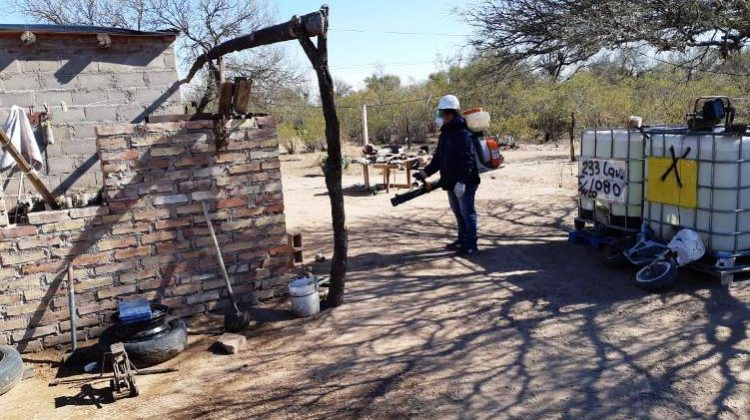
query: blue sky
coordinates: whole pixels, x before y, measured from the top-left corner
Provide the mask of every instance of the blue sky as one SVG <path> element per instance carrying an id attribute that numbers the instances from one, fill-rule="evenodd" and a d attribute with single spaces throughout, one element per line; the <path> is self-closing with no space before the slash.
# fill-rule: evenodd
<path id="1" fill-rule="evenodd" d="M 414 32 L 422 34 L 450 34 L 463 35 L 470 32 L 470 27 L 461 21 L 461 17 L 452 13 L 453 6 L 468 3 L 442 0 L 382 0 L 378 1 L 328 0 L 331 11 L 331 28 L 329 44 L 330 66 L 334 77 L 343 79 L 356 87 L 361 87 L 363 79 L 377 71 L 399 75 L 404 82 L 424 80 L 431 72 L 439 69 L 439 57 L 451 57 L 468 52 L 464 36 L 390 34 L 385 32 Z M 296 14 L 304 14 L 318 9 L 325 0 L 282 0 L 269 2 L 276 11 L 281 22 Z M 0 23 L 28 23 L 22 16 L 6 12 L 10 8 L 11 0 L 0 0 L 0 10 L 5 11 L 0 16 Z M 308 65 L 304 55 L 297 43 L 288 43 L 285 47 L 293 59 L 301 66 Z"/>
<path id="2" fill-rule="evenodd" d="M 405 83 L 411 79 L 422 80 L 439 67 L 439 57 L 453 57 L 467 50 L 465 36 L 413 35 L 391 34 L 384 32 L 405 32 L 451 34 L 463 35 L 470 32 L 469 26 L 462 22 L 461 17 L 452 13 L 452 7 L 463 2 L 439 0 L 386 0 L 374 1 L 330 0 L 331 16 L 331 29 L 329 41 L 330 66 L 334 77 L 343 79 L 359 88 L 364 78 L 380 70 L 390 74 L 398 74 Z M 318 9 L 322 0 L 275 1 L 280 18 L 285 18 L 295 13 L 304 13 Z M 297 56 L 299 61 L 304 55 L 296 45 L 289 45 Z"/>

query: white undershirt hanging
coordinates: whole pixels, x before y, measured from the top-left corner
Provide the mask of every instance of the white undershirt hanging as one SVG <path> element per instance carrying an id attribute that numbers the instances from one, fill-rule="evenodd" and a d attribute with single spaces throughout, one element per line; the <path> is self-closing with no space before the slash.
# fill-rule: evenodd
<path id="1" fill-rule="evenodd" d="M 3 128 L 13 145 L 29 163 L 33 170 L 40 171 L 43 167 L 43 158 L 38 146 L 33 130 L 24 110 L 24 109 L 18 106 L 13 106 Z M 5 151 L 0 158 L 0 170 L 4 170 L 15 166 L 16 162 L 10 154 Z"/>

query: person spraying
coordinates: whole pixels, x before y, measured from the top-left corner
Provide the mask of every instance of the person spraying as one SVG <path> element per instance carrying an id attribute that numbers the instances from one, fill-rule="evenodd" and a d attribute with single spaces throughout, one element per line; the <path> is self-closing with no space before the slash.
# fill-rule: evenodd
<path id="1" fill-rule="evenodd" d="M 438 116 L 442 121 L 437 148 L 431 162 L 414 177 L 422 181 L 439 171 L 440 175 L 440 186 L 447 191 L 450 206 L 455 216 L 457 224 L 458 236 L 456 240 L 446 245 L 447 249 L 456 251 L 458 255 L 471 255 L 478 252 L 477 241 L 477 215 L 475 207 L 475 194 L 480 183 L 479 170 L 477 166 L 476 153 L 470 132 L 460 111 L 460 104 L 458 98 L 453 95 L 446 95 L 441 98 L 438 105 Z"/>

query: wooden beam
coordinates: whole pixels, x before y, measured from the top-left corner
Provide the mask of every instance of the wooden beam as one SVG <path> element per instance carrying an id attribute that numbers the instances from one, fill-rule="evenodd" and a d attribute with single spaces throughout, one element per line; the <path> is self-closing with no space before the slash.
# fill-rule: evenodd
<path id="1" fill-rule="evenodd" d="M 22 172 L 26 174 L 34 187 L 42 196 L 45 202 L 51 209 L 56 210 L 60 208 L 54 196 L 51 194 L 37 174 L 21 154 L 15 147 L 7 136 L 3 129 L 0 129 L 0 144 L 2 148 L 12 156 L 17 163 Z"/>
<path id="2" fill-rule="evenodd" d="M 235 38 L 224 42 L 198 57 L 192 66 L 188 74 L 180 83 L 184 84 L 189 83 L 198 71 L 208 62 L 233 52 L 300 38 L 304 36 L 320 36 L 326 32 L 327 18 L 320 10 L 300 17 L 295 15 L 290 21 L 258 30 L 247 35 Z"/>
<path id="3" fill-rule="evenodd" d="M 250 93 L 251 89 L 250 84 L 246 78 L 236 78 L 235 81 L 234 97 L 233 102 L 234 110 L 238 113 L 243 114 L 247 114 L 249 111 L 249 107 Z"/>
<path id="4" fill-rule="evenodd" d="M 219 95 L 218 112 L 219 115 L 227 116 L 231 114 L 232 108 L 232 104 L 234 84 L 230 82 L 222 82 Z"/>

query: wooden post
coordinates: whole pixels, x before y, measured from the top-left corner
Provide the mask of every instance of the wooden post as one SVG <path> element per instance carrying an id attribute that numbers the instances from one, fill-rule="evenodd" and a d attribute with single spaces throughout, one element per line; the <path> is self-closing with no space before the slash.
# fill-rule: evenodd
<path id="1" fill-rule="evenodd" d="M 11 155 L 17 163 L 22 172 L 26 174 L 34 187 L 42 196 L 45 202 L 51 209 L 56 210 L 60 208 L 54 196 L 51 194 L 42 181 L 34 171 L 26 160 L 15 147 L 7 136 L 4 130 L 0 129 L 0 143 L 3 149 Z"/>
<path id="2" fill-rule="evenodd" d="M 235 111 L 240 113 L 245 114 L 249 113 L 250 89 L 250 84 L 245 77 L 235 79 L 234 94 L 233 103 Z"/>
<path id="3" fill-rule="evenodd" d="M 363 146 L 365 146 L 366 147 L 369 143 L 368 122 L 367 105 L 363 105 L 362 112 L 363 134 Z"/>
<path id="4" fill-rule="evenodd" d="M 222 56 L 218 58 L 218 79 L 219 83 L 223 84 L 226 80 L 225 75 L 225 69 L 226 69 L 224 57 Z"/>
<path id="5" fill-rule="evenodd" d="M 328 307 L 335 307 L 343 302 L 347 265 L 348 236 L 345 220 L 344 198 L 342 186 L 342 155 L 340 137 L 340 124 L 336 110 L 333 80 L 328 67 L 327 38 L 329 8 L 324 5 L 319 11 L 302 16 L 294 16 L 289 22 L 261 29 L 249 34 L 226 41 L 203 54 L 196 59 L 185 78 L 178 83 L 183 84 L 189 83 L 198 71 L 207 64 L 211 67 L 211 61 L 229 53 L 290 40 L 297 39 L 305 52 L 317 76 L 324 118 L 328 154 L 324 168 L 326 184 L 331 205 L 334 249 L 331 265 L 331 277 L 329 293 L 325 302 Z M 317 47 L 309 38 L 317 36 Z"/>
<path id="6" fill-rule="evenodd" d="M 309 59 L 317 75 L 320 95 L 325 121 L 328 154 L 325 167 L 325 178 L 331 206 L 334 248 L 330 272 L 330 284 L 329 293 L 325 302 L 327 307 L 336 307 L 343 303 L 347 266 L 348 235 L 347 231 L 342 183 L 342 154 L 340 138 L 340 126 L 335 103 L 334 83 L 328 65 L 327 42 L 328 16 L 328 6 L 322 6 L 319 13 L 323 18 L 323 31 L 317 38 L 317 48 L 307 36 L 299 37 L 299 42 Z"/>
<path id="7" fill-rule="evenodd" d="M 222 82 L 220 86 L 219 98 L 218 105 L 218 114 L 223 116 L 227 116 L 231 114 L 232 108 L 233 92 L 234 84 L 230 82 Z"/>
<path id="8" fill-rule="evenodd" d="M 382 167 L 382 170 L 383 182 L 387 195 L 390 191 L 390 175 L 389 168 L 387 165 Z"/>
<path id="9" fill-rule="evenodd" d="M 575 129 L 576 125 L 575 110 L 571 114 L 571 122 L 569 131 L 570 139 L 570 161 L 575 163 L 577 159 L 575 153 L 575 148 L 574 144 L 575 138 Z"/>
<path id="10" fill-rule="evenodd" d="M 365 187 L 365 191 L 369 191 L 371 190 L 369 174 L 369 164 L 365 163 L 362 163 L 363 169 L 364 181 Z"/>

